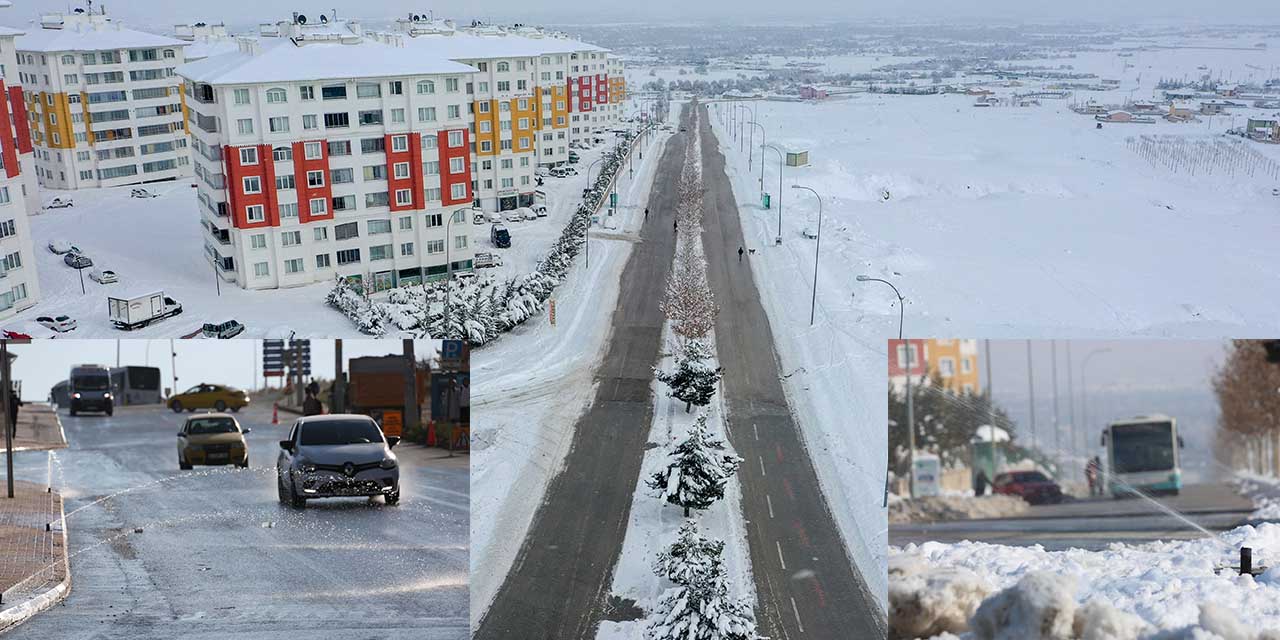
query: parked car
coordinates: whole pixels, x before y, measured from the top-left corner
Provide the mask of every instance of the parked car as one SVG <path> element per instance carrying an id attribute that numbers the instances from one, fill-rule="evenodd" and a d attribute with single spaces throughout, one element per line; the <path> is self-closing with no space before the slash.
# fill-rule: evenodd
<path id="1" fill-rule="evenodd" d="M 202 330 L 204 336 L 210 338 L 227 339 L 234 338 L 245 330 L 245 326 L 237 320 L 232 319 L 219 324 L 207 323 L 203 325 Z"/>
<path id="2" fill-rule="evenodd" d="M 101 284 L 109 284 L 119 282 L 115 272 L 111 270 L 102 270 L 96 269 L 89 272 L 89 277 L 90 279 Z"/>
<path id="3" fill-rule="evenodd" d="M 537 217 L 546 217 L 548 214 L 547 207 L 544 205 L 535 205 L 531 208 Z"/>
<path id="4" fill-rule="evenodd" d="M 500 255 L 495 253 L 480 252 L 475 254 L 473 261 L 474 268 L 487 268 L 501 266 L 503 263 Z"/>
<path id="5" fill-rule="evenodd" d="M 538 216 L 531 207 L 523 207 L 516 210 L 517 219 L 528 220 L 536 220 Z"/>
<path id="6" fill-rule="evenodd" d="M 184 410 L 191 412 L 197 409 L 213 409 L 219 412 L 229 410 L 236 412 L 250 403 L 250 397 L 243 391 L 229 386 L 201 383 L 180 394 L 175 395 L 168 400 L 168 407 L 176 413 L 180 413 Z"/>
<path id="7" fill-rule="evenodd" d="M 473 215 L 473 224 L 477 225 L 481 225 L 487 223 L 487 218 L 484 212 L 480 211 L 476 211 Z"/>
<path id="8" fill-rule="evenodd" d="M 248 448 L 244 435 L 250 433 L 251 429 L 242 427 L 233 416 L 223 413 L 209 413 L 187 418 L 177 436 L 178 463 L 181 470 L 190 470 L 195 465 L 220 465 L 233 464 L 242 468 L 249 467 Z"/>
<path id="9" fill-rule="evenodd" d="M 67 241 L 62 239 L 55 239 L 48 242 L 47 246 L 48 250 L 56 254 L 61 255 L 70 252 L 80 253 L 80 249 Z"/>
<path id="10" fill-rule="evenodd" d="M 563 178 L 569 175 L 566 170 L 562 167 L 555 167 L 550 170 L 549 175 L 556 178 Z"/>
<path id="11" fill-rule="evenodd" d="M 567 175 L 577 175 L 578 173 L 577 169 L 569 165 L 565 165 L 561 167 L 563 172 Z"/>
<path id="12" fill-rule="evenodd" d="M 73 251 L 65 254 L 63 258 L 65 264 L 73 268 L 80 269 L 84 269 L 93 266 L 93 261 L 87 256 L 77 252 Z"/>
<path id="13" fill-rule="evenodd" d="M 550 168 L 543 166 L 539 166 L 535 171 L 535 176 L 541 177 L 549 175 Z"/>
<path id="14" fill-rule="evenodd" d="M 580 155 L 574 151 L 569 151 L 568 156 L 568 162 L 573 163 L 578 163 L 580 160 Z"/>
<path id="15" fill-rule="evenodd" d="M 498 211 L 493 211 L 491 212 L 486 212 L 486 220 L 490 223 L 501 223 L 503 220 L 503 216 L 502 212 Z"/>
<path id="16" fill-rule="evenodd" d="M 509 248 L 511 245 L 511 237 L 506 227 L 500 224 L 494 224 L 491 228 L 491 241 L 494 246 L 500 248 Z"/>
<path id="17" fill-rule="evenodd" d="M 138 188 L 131 189 L 131 197 L 136 198 L 154 198 L 159 196 L 159 194 L 151 192 L 144 188 Z"/>
<path id="18" fill-rule="evenodd" d="M 76 320 L 65 315 L 60 315 L 55 317 L 45 316 L 40 316 L 36 318 L 36 322 L 41 325 L 60 333 L 64 333 L 78 328 Z"/>
<path id="19" fill-rule="evenodd" d="M 400 441 L 396 436 L 385 437 L 377 422 L 368 416 L 355 414 L 332 414 L 299 418 L 294 424 L 287 439 L 279 441 L 281 451 L 277 460 L 277 484 L 279 500 L 296 508 L 304 508 L 308 499 L 355 496 L 382 496 L 388 505 L 397 504 L 400 498 L 398 461 L 391 449 Z"/>
<path id="20" fill-rule="evenodd" d="M 74 206 L 72 199 L 68 198 L 64 199 L 59 197 L 55 197 L 44 207 L 49 209 L 60 208 L 65 208 Z"/>
<path id="21" fill-rule="evenodd" d="M 992 484 L 994 494 L 1000 494 L 1018 496 L 1030 504 L 1058 503 L 1063 501 L 1063 495 L 1059 485 L 1038 471 L 1014 471 L 997 474 Z"/>

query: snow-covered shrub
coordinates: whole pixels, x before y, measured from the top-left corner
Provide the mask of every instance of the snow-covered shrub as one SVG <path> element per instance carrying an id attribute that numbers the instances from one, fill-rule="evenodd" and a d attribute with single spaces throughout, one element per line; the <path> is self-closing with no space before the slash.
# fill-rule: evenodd
<path id="1" fill-rule="evenodd" d="M 672 579 L 677 586 L 666 591 L 646 631 L 649 640 L 754 640 L 758 637 L 751 603 L 746 598 L 731 598 L 721 556 L 724 542 L 706 540 L 697 534 L 696 525 L 691 521 L 682 526 L 679 539 L 659 557 L 655 570 L 658 575 Z"/>
<path id="2" fill-rule="evenodd" d="M 667 502 L 683 508 L 685 517 L 689 517 L 691 509 L 707 509 L 716 501 L 724 497 L 725 486 L 737 470 L 742 458 L 724 452 L 724 442 L 708 434 L 705 416 L 700 416 L 690 430 L 686 438 L 677 445 L 670 455 L 669 465 L 664 469 L 654 473 L 647 482 L 648 486 Z"/>
<path id="3" fill-rule="evenodd" d="M 688 340 L 683 344 L 681 354 L 677 357 L 676 369 L 670 373 L 654 368 L 656 378 L 670 387 L 672 397 L 686 402 L 686 412 L 690 411 L 692 405 L 705 406 L 710 403 L 722 374 L 722 368 L 711 363 L 712 351 L 708 345 L 698 340 Z"/>

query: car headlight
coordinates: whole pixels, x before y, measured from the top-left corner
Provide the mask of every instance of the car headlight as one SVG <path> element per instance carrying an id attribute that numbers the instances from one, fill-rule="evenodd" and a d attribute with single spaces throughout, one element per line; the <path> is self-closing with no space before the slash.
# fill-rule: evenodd
<path id="1" fill-rule="evenodd" d="M 72 396 L 73 399 L 79 399 L 81 398 L 81 394 L 77 392 L 78 393 L 73 393 Z"/>
<path id="2" fill-rule="evenodd" d="M 110 399 L 112 398 L 112 394 L 108 392 L 109 393 L 104 393 L 104 399 Z"/>
<path id="3" fill-rule="evenodd" d="M 382 460 L 379 465 L 381 469 L 392 469 L 396 468 L 397 464 L 396 458 L 392 457 L 387 457 Z"/>

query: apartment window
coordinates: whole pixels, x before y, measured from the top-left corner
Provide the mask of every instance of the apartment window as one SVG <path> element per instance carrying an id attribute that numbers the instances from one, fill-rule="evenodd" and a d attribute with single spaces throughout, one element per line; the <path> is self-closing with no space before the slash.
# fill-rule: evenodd
<path id="1" fill-rule="evenodd" d="M 328 239 L 328 227 L 316 227 L 313 231 L 314 239 L 316 242 L 327 241 Z"/>
<path id="2" fill-rule="evenodd" d="M 412 229 L 412 220 L 413 220 L 411 216 L 404 216 L 399 219 L 399 229 L 403 231 Z"/>
<path id="3" fill-rule="evenodd" d="M 286 247 L 300 245 L 301 243 L 301 232 L 297 230 L 292 231 L 287 231 L 281 234 L 281 242 L 282 246 Z"/>
<path id="4" fill-rule="evenodd" d="M 514 182 L 513 178 L 507 177 L 501 179 L 501 186 L 504 188 L 510 188 L 514 186 Z"/>
<path id="5" fill-rule="evenodd" d="M 318 128 L 318 117 L 314 114 L 307 114 L 302 116 L 303 120 L 303 126 L 304 130 L 313 130 Z"/>
<path id="6" fill-rule="evenodd" d="M 3 269 L 7 271 L 21 268 L 22 264 L 20 252 L 12 252 L 4 257 L 0 262 L 2 262 Z M 20 285 L 22 288 L 22 295 L 18 298 L 26 298 L 25 285 Z"/>
<path id="7" fill-rule="evenodd" d="M 64 74 L 64 83 L 70 85 L 78 83 L 78 74 Z"/>
<path id="8" fill-rule="evenodd" d="M 386 169 L 385 165 L 367 165 L 363 167 L 363 181 L 386 180 Z"/>
<path id="9" fill-rule="evenodd" d="M 497 81 L 497 90 L 500 92 L 505 92 L 510 91 L 510 81 Z"/>
<path id="10" fill-rule="evenodd" d="M 447 117 L 451 119 L 456 119 L 460 118 L 460 105 L 447 105 Z"/>
<path id="11" fill-rule="evenodd" d="M 368 110 L 358 112 L 358 121 L 361 126 L 378 125 L 383 124 L 383 114 L 381 110 Z"/>
<path id="12" fill-rule="evenodd" d="M 429 161 L 424 163 L 423 164 L 423 171 L 424 175 L 439 175 L 439 161 Z"/>
<path id="13" fill-rule="evenodd" d="M 288 161 L 292 160 L 292 152 L 291 147 L 283 146 L 273 148 L 273 160 L 278 162 L 281 161 Z"/>
<path id="14" fill-rule="evenodd" d="M 392 136 L 392 152 L 403 152 L 408 151 L 408 136 L 404 135 L 399 135 L 395 136 Z"/>
<path id="15" fill-rule="evenodd" d="M 390 220 L 370 220 L 367 222 L 368 232 L 370 235 L 390 233 L 391 231 L 391 225 Z"/>
<path id="16" fill-rule="evenodd" d="M 403 189 L 399 190 L 396 190 L 395 194 L 396 198 L 396 202 L 398 206 L 406 206 L 412 204 L 412 191 L 409 189 Z"/>
<path id="17" fill-rule="evenodd" d="M 424 217 L 425 224 L 429 228 L 438 227 L 443 225 L 443 214 L 438 213 L 434 214 L 429 214 Z"/>
<path id="18" fill-rule="evenodd" d="M 267 262 L 257 262 L 254 266 L 255 277 L 263 278 L 269 276 L 269 266 Z"/>
<path id="19" fill-rule="evenodd" d="M 468 244 L 468 236 L 464 235 L 455 236 L 454 249 L 463 249 L 467 248 Z"/>
<path id="20" fill-rule="evenodd" d="M 442 193 L 440 188 L 429 188 L 424 190 L 426 200 L 433 201 L 441 201 L 441 193 Z"/>
<path id="21" fill-rule="evenodd" d="M 349 113 L 345 112 L 339 112 L 335 113 L 328 113 L 324 114 L 324 124 L 326 129 L 333 128 L 342 128 L 349 127 Z"/>
<path id="22" fill-rule="evenodd" d="M 404 179 L 409 178 L 409 163 L 404 162 L 402 163 L 397 163 L 393 166 L 394 172 L 394 177 L 397 179 Z"/>
<path id="23" fill-rule="evenodd" d="M 16 235 L 16 224 L 14 219 L 11 219 L 0 222 L 0 238 L 7 238 Z M 7 187 L 3 189 L 7 192 Z"/>
<path id="24" fill-rule="evenodd" d="M 293 259 L 289 259 L 285 261 L 285 271 L 290 274 L 303 272 L 303 260 L 300 258 L 295 258 Z"/>
<path id="25" fill-rule="evenodd" d="M 243 177 L 243 193 L 247 195 L 252 194 L 257 194 L 261 193 L 261 179 L 257 176 Z"/>
<path id="26" fill-rule="evenodd" d="M 315 259 L 317 269 L 325 269 L 330 267 L 330 255 L 326 253 L 324 254 L 316 254 Z"/>
<path id="27" fill-rule="evenodd" d="M 416 86 L 418 94 L 435 94 L 435 83 L 430 80 L 420 80 Z"/>
<path id="28" fill-rule="evenodd" d="M 245 105 L 250 103 L 250 90 L 245 88 L 234 89 L 234 104 L 239 105 Z"/>
<path id="29" fill-rule="evenodd" d="M 300 99 L 305 101 L 306 100 L 314 100 L 315 98 L 314 86 L 308 85 L 303 86 L 299 87 Z"/>
<path id="30" fill-rule="evenodd" d="M 463 132 L 459 130 L 448 131 L 448 147 L 454 148 L 463 146 Z"/>
<path id="31" fill-rule="evenodd" d="M 463 158 L 459 157 L 449 158 L 449 172 L 452 174 L 456 174 L 464 172 L 465 166 L 465 162 Z"/>
<path id="32" fill-rule="evenodd" d="M 239 149 L 240 161 L 240 165 L 254 165 L 258 164 L 258 150 L 254 147 L 243 147 Z"/>
<path id="33" fill-rule="evenodd" d="M 278 205 L 278 213 L 282 219 L 297 218 L 298 216 L 298 203 L 282 203 Z"/>
<path id="34" fill-rule="evenodd" d="M 237 129 L 239 134 L 244 135 L 251 135 L 253 132 L 253 119 L 237 119 Z"/>
<path id="35" fill-rule="evenodd" d="M 292 174 L 284 174 L 280 175 L 277 175 L 275 179 L 275 185 L 277 190 L 291 190 L 296 189 L 296 185 L 295 176 Z"/>
<path id="36" fill-rule="evenodd" d="M 287 102 L 287 92 L 282 88 L 271 88 L 266 93 L 267 102 L 272 104 L 279 103 L 283 103 Z"/>
<path id="37" fill-rule="evenodd" d="M 403 86 L 401 81 L 390 81 L 388 85 L 389 95 L 403 95 Z"/>
<path id="38" fill-rule="evenodd" d="M 389 198 L 387 192 L 377 192 L 373 193 L 365 194 L 365 204 L 366 208 L 383 207 L 389 206 Z"/>
<path id="39" fill-rule="evenodd" d="M 322 143 L 318 141 L 304 142 L 304 157 L 308 160 L 318 160 L 323 158 L 323 150 Z"/>
<path id="40" fill-rule="evenodd" d="M 332 198 L 332 207 L 333 211 L 348 211 L 356 209 L 356 199 L 354 195 L 346 195 L 344 196 L 336 196 Z"/>
<path id="41" fill-rule="evenodd" d="M 487 120 L 479 121 L 479 133 L 490 133 L 492 129 L 491 121 Z"/>
<path id="42" fill-rule="evenodd" d="M 346 86 L 343 84 L 338 85 L 331 85 L 322 87 L 322 99 L 326 100 L 343 99 L 347 98 Z"/>
<path id="43" fill-rule="evenodd" d="M 339 168 L 331 170 L 330 175 L 330 180 L 332 184 L 338 184 L 353 183 L 353 168 Z"/>
<path id="44" fill-rule="evenodd" d="M 306 173 L 308 187 L 314 188 L 323 187 L 325 184 L 325 174 L 323 170 L 311 170 Z"/>
<path id="45" fill-rule="evenodd" d="M 249 222 L 261 222 L 265 220 L 264 206 L 260 205 L 250 205 L 246 207 L 246 217 Z"/>
<path id="46" fill-rule="evenodd" d="M 349 223 L 339 224 L 334 227 L 335 233 L 335 239 L 339 241 L 359 237 L 358 225 L 355 221 Z"/>
<path id="47" fill-rule="evenodd" d="M 961 359 L 961 367 L 962 373 L 968 374 L 972 372 L 972 359 L 967 357 Z"/>
<path id="48" fill-rule="evenodd" d="M 918 370 L 918 355 L 916 345 L 912 344 L 899 344 L 896 349 L 897 353 L 898 366 L 904 369 L 908 367 L 908 357 L 910 366 L 913 371 Z"/>
<path id="49" fill-rule="evenodd" d="M 357 83 L 357 98 L 375 98 L 381 96 L 381 85 L 374 83 Z"/>
<path id="50" fill-rule="evenodd" d="M 278 117 L 269 117 L 269 130 L 274 133 L 281 132 L 289 132 L 288 116 L 280 116 Z"/>
<path id="51" fill-rule="evenodd" d="M 384 245 L 370 246 L 369 255 L 371 261 L 376 261 L 390 259 L 393 257 L 392 249 L 392 245 L 388 244 Z"/>
<path id="52" fill-rule="evenodd" d="M 360 249 L 346 249 L 337 252 L 337 261 L 339 265 L 351 264 L 360 262 Z"/>
<path id="53" fill-rule="evenodd" d="M 451 199 L 456 200 L 465 199 L 467 193 L 465 184 L 453 184 L 451 187 Z"/>
<path id="54" fill-rule="evenodd" d="M 391 121 L 394 123 L 401 123 L 405 122 L 405 110 L 401 108 L 396 108 L 391 110 Z"/>
<path id="55" fill-rule="evenodd" d="M 407 242 L 400 245 L 400 252 L 402 256 L 414 256 L 414 242 Z"/>
<path id="56" fill-rule="evenodd" d="M 361 148 L 361 152 L 365 154 L 372 153 L 376 153 L 385 151 L 385 139 L 381 137 L 375 138 L 365 138 L 360 140 Z"/>
<path id="57" fill-rule="evenodd" d="M 459 89 L 459 80 L 456 78 L 447 78 L 445 82 L 446 84 L 446 92 L 457 92 Z"/>
<path id="58" fill-rule="evenodd" d="M 338 141 L 328 141 L 328 152 L 329 156 L 346 156 L 351 154 L 351 145 L 349 140 L 342 140 Z"/>
<path id="59" fill-rule="evenodd" d="M 427 243 L 427 254 L 435 254 L 444 253 L 444 240 L 429 240 Z"/>
<path id="60" fill-rule="evenodd" d="M 418 114 L 418 121 L 423 122 L 430 122 L 436 120 L 436 107 L 420 107 L 417 112 Z"/>
<path id="61" fill-rule="evenodd" d="M 489 84 L 486 80 L 478 83 L 478 88 L 479 92 L 483 93 L 487 93 L 489 90 Z"/>
<path id="62" fill-rule="evenodd" d="M 490 105 L 489 101 L 479 102 L 479 113 L 490 113 Z"/>
<path id="63" fill-rule="evenodd" d="M 488 152 L 492 150 L 492 143 L 487 140 L 480 142 L 480 150 L 484 152 Z"/>
<path id="64" fill-rule="evenodd" d="M 311 215 L 322 215 L 327 213 L 327 201 L 323 198 L 313 198 L 309 200 L 309 208 Z"/>

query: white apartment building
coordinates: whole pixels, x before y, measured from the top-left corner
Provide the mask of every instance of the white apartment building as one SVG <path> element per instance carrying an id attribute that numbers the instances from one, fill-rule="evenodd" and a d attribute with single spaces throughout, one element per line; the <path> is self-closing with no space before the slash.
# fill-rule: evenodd
<path id="1" fill-rule="evenodd" d="M 29 222 L 29 215 L 38 211 L 40 206 L 38 189 L 34 171 L 34 157 L 22 84 L 14 76 L 17 63 L 14 41 L 23 31 L 0 26 L 0 107 L 3 111 L 0 118 L 0 319 L 8 318 L 36 304 L 40 293 L 35 263 L 33 242 Z"/>
<path id="2" fill-rule="evenodd" d="M 418 54 L 366 37 L 358 23 L 326 22 L 305 23 L 297 16 L 294 21 L 264 26 L 260 39 L 242 39 L 236 52 L 213 55 L 178 69 L 187 82 L 194 164 L 208 254 L 222 278 L 251 289 L 297 286 L 342 277 L 360 281 L 373 290 L 445 277 L 450 262 L 454 272 L 472 269 L 472 181 L 470 96 L 464 91 L 475 69 L 450 60 Z"/>
<path id="3" fill-rule="evenodd" d="M 38 26 L 17 37 L 17 68 L 25 93 L 35 151 L 35 174 L 44 187 L 58 189 L 105 187 L 183 178 L 191 174 L 184 114 L 185 105 L 179 79 L 173 70 L 184 62 L 184 41 L 129 29 L 105 15 L 77 12 L 43 15 Z"/>

